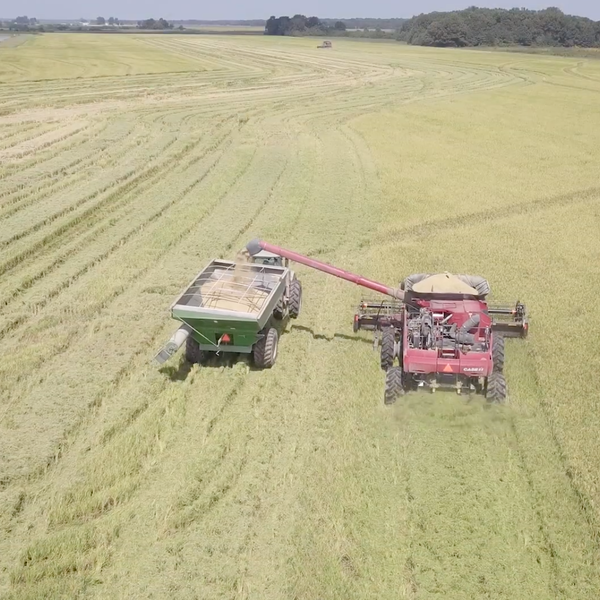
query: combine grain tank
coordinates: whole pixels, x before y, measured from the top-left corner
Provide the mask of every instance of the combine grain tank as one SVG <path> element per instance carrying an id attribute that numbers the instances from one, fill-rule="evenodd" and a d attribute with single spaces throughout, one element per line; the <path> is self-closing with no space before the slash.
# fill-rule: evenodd
<path id="1" fill-rule="evenodd" d="M 210 354 L 233 353 L 251 354 L 255 365 L 260 368 L 269 368 L 275 365 L 279 334 L 275 323 L 288 317 L 297 318 L 301 307 L 301 285 L 291 270 L 283 265 L 282 257 L 274 256 L 267 260 L 263 257 L 251 263 L 238 263 L 221 260 L 214 260 L 198 274 L 184 292 L 171 306 L 171 317 L 183 323 L 156 357 L 157 362 L 164 363 L 185 344 L 187 361 L 191 363 L 202 363 Z"/>

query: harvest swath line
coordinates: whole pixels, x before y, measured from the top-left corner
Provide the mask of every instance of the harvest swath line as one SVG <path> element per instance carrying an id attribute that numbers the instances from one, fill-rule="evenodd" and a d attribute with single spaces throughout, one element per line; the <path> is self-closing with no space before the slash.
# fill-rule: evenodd
<path id="1" fill-rule="evenodd" d="M 0 83 L 0 243 L 2 262 L 0 387 L 7 390 L 0 411 L 0 594 L 10 598 L 88 597 L 323 598 L 383 599 L 479 597 L 593 599 L 600 586 L 598 528 L 600 487 L 594 437 L 584 426 L 595 419 L 592 396 L 577 398 L 572 408 L 550 384 L 559 368 L 553 346 L 573 337 L 555 310 L 574 301 L 567 288 L 576 280 L 589 299 L 581 302 L 586 331 L 598 338 L 593 265 L 597 247 L 582 233 L 575 249 L 569 209 L 581 214 L 581 230 L 593 231 L 600 192 L 588 164 L 600 147 L 600 120 L 596 108 L 600 70 L 588 61 L 477 52 L 436 50 L 338 40 L 330 52 L 317 51 L 315 39 L 55 35 L 1 51 L 6 80 Z M 410 397 L 393 411 L 381 407 L 382 376 L 368 338 L 350 334 L 351 314 L 362 293 L 343 282 L 300 268 L 306 298 L 300 322 L 282 335 L 277 367 L 267 373 L 250 370 L 247 359 L 192 369 L 180 357 L 159 371 L 147 362 L 173 328 L 166 312 L 172 299 L 209 258 L 230 256 L 257 234 L 392 284 L 409 272 L 443 269 L 485 274 L 500 295 L 522 294 L 535 315 L 531 337 L 523 348 L 510 347 L 507 366 L 513 405 L 497 411 L 447 395 Z M 584 382 L 593 377 L 593 367 L 573 345 L 561 355 Z M 558 280 L 547 300 L 547 262 L 554 251 Z M 93 69 L 80 58 L 94 55 Z M 563 373 L 566 390 L 575 384 Z"/>
<path id="2" fill-rule="evenodd" d="M 161 217 L 164 213 L 186 197 L 190 193 L 203 181 L 218 163 L 221 153 L 214 162 L 194 181 L 187 185 L 184 191 L 171 198 L 165 205 L 119 239 L 105 252 L 86 264 L 73 275 L 51 291 L 47 292 L 42 300 L 29 305 L 29 309 L 35 314 L 50 301 L 75 282 L 92 268 L 106 259 L 149 225 Z M 80 248 L 76 247 L 58 258 L 42 271 L 20 283 L 18 288 L 14 289 L 10 295 L 0 301 L 6 306 L 34 284 L 51 273 L 65 262 L 74 253 Z M 104 224 L 95 232 L 87 237 L 81 245 L 85 247 L 118 221 L 114 218 Z M 29 318 L 26 314 L 5 325 L 0 331 L 0 339 L 9 332 L 20 326 Z M 206 151 L 205 155 L 192 160 L 197 163 L 210 151 L 217 151 L 219 143 Z M 226 138 L 221 139 L 222 143 Z"/>

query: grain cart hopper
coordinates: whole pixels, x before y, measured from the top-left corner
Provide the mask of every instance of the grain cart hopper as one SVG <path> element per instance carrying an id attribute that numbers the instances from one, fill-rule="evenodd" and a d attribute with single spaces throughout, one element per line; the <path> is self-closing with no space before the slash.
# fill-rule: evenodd
<path id="1" fill-rule="evenodd" d="M 188 363 L 202 363 L 210 354 L 233 353 L 251 354 L 255 365 L 260 368 L 271 368 L 276 362 L 279 333 L 274 323 L 288 317 L 297 318 L 300 312 L 302 291 L 300 283 L 290 269 L 282 265 L 282 257 L 264 256 L 260 259 L 249 263 L 238 263 L 221 260 L 212 260 L 194 279 L 184 292 L 171 306 L 171 316 L 182 324 L 154 359 L 162 365 L 185 344 L 185 355 Z"/>
<path id="2" fill-rule="evenodd" d="M 251 255 L 265 250 L 391 297 L 389 301 L 362 301 L 354 318 L 354 332 L 364 329 L 375 331 L 375 346 L 381 346 L 381 367 L 386 373 L 385 402 L 390 405 L 409 389 L 426 387 L 433 391 L 443 387 L 450 387 L 460 393 L 464 390 L 484 394 L 490 402 L 503 403 L 507 397 L 507 388 L 504 375 L 505 337 L 525 337 L 529 331 L 526 307 L 519 302 L 512 306 L 490 306 L 485 300 L 490 291 L 488 281 L 477 276 L 442 274 L 419 274 L 406 278 L 399 288 L 393 288 L 296 253 L 255 239 L 246 247 Z"/>

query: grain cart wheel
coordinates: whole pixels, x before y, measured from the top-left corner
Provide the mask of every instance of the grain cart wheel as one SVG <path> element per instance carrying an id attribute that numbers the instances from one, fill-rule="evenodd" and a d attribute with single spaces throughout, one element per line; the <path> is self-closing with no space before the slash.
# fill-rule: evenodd
<path id="1" fill-rule="evenodd" d="M 263 337 L 253 346 L 253 360 L 256 367 L 263 369 L 272 368 L 276 362 L 278 346 L 278 331 L 274 328 L 270 327 L 262 331 Z"/>
<path id="2" fill-rule="evenodd" d="M 290 317 L 294 319 L 298 318 L 301 310 L 302 302 L 302 287 L 300 281 L 297 279 L 293 279 L 290 285 L 289 305 L 288 305 Z"/>
<path id="3" fill-rule="evenodd" d="M 507 396 L 507 386 L 505 378 L 503 374 L 499 372 L 493 372 L 489 377 L 487 383 L 486 398 L 490 403 L 503 404 L 506 402 Z"/>
<path id="4" fill-rule="evenodd" d="M 191 364 L 199 364 L 203 362 L 205 358 L 205 353 L 200 349 L 199 344 L 190 334 L 186 341 L 186 347 L 185 354 L 187 362 Z"/>
<path id="5" fill-rule="evenodd" d="M 286 309 L 283 296 L 279 299 L 279 300 L 277 304 L 274 309 L 273 315 L 275 319 L 280 321 L 284 319 L 286 315 Z"/>
<path id="6" fill-rule="evenodd" d="M 392 367 L 387 370 L 386 376 L 384 402 L 387 405 L 393 405 L 405 392 L 403 385 L 403 372 L 401 367 Z"/>
<path id="7" fill-rule="evenodd" d="M 395 352 L 395 329 L 392 327 L 387 327 L 382 331 L 381 350 L 381 357 L 380 361 L 381 367 L 384 371 L 388 371 L 394 364 Z"/>
<path id="8" fill-rule="evenodd" d="M 502 373 L 503 371 L 505 360 L 505 338 L 499 335 L 495 335 L 493 341 L 492 347 L 493 367 L 494 372 Z"/>

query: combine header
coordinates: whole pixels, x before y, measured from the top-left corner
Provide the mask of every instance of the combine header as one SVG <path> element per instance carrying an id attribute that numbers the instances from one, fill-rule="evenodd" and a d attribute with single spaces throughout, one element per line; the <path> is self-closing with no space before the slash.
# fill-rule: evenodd
<path id="1" fill-rule="evenodd" d="M 483 394 L 490 402 L 503 403 L 507 397 L 507 387 L 504 375 L 505 337 L 525 337 L 529 331 L 526 307 L 519 302 L 512 306 L 489 306 L 485 300 L 491 289 L 486 279 L 477 276 L 442 274 L 420 274 L 407 277 L 398 288 L 393 288 L 302 255 L 255 239 L 246 247 L 251 256 L 266 251 L 335 276 L 391 297 L 389 301 L 362 301 L 354 318 L 354 332 L 364 329 L 375 331 L 375 347 L 380 346 L 382 370 L 386 371 L 385 404 L 392 404 L 408 390 L 427 387 L 433 392 L 442 387 Z"/>

